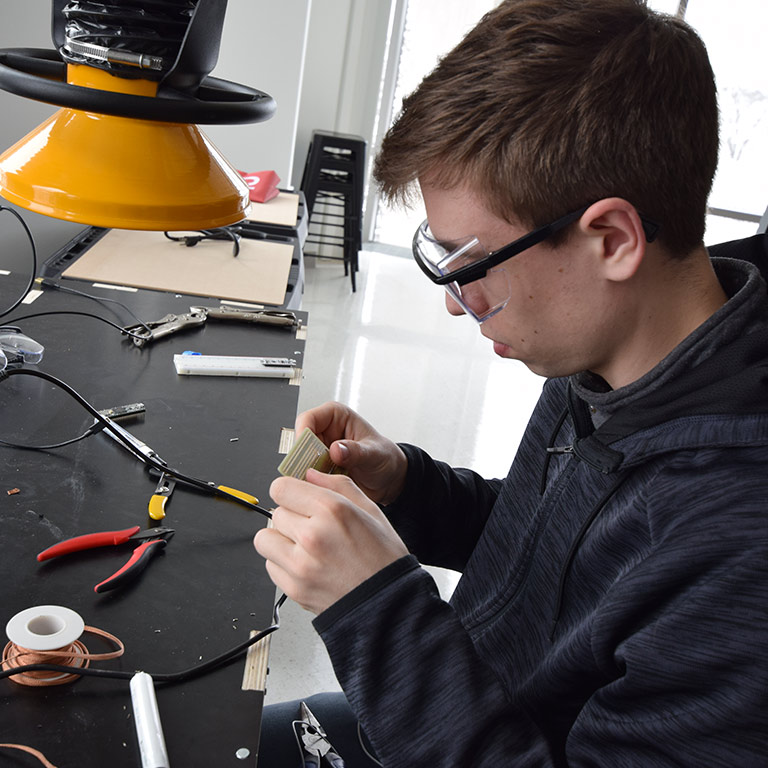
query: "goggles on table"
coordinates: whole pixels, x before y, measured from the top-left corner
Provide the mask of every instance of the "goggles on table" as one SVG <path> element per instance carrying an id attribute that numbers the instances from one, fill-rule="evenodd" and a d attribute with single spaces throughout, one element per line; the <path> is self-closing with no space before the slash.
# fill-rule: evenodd
<path id="1" fill-rule="evenodd" d="M 444 286 L 450 297 L 469 315 L 481 323 L 493 316 L 505 307 L 511 295 L 511 288 L 507 272 L 499 265 L 559 232 L 582 216 L 589 206 L 585 206 L 533 231 L 494 251 L 488 252 L 474 235 L 457 242 L 444 243 L 435 239 L 426 220 L 418 227 L 413 239 L 412 251 L 417 264 L 433 283 Z M 658 233 L 659 225 L 640 215 L 647 241 L 652 242 Z"/>

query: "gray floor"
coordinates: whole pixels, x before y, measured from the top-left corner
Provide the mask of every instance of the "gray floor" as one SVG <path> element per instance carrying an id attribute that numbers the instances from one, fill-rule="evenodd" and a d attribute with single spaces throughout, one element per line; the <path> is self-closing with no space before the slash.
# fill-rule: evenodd
<path id="1" fill-rule="evenodd" d="M 442 289 L 429 283 L 411 260 L 397 255 L 365 251 L 361 253 L 357 292 L 353 294 L 339 261 L 308 259 L 303 309 L 309 312 L 308 335 L 299 406 L 301 411 L 329 400 L 345 401 L 391 439 L 418 444 L 437 458 L 496 477 L 505 475 L 543 381 L 519 363 L 498 359 L 471 319 L 450 317 L 444 309 Z M 266 703 L 284 701 L 339 687 L 323 646 L 311 626 L 312 615 L 289 601 L 281 610 L 281 630 L 272 636 Z M 457 580 L 457 574 L 431 569 L 444 597 L 448 597 Z"/>

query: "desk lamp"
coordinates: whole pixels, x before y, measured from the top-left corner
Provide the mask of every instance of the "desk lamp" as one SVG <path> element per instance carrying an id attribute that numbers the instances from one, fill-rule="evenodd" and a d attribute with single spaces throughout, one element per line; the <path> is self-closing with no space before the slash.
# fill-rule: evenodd
<path id="1" fill-rule="evenodd" d="M 0 50 L 0 90 L 63 107 L 0 156 L 0 195 L 20 206 L 51 217 L 108 228 L 152 230 L 206 229 L 224 226 L 244 219 L 249 205 L 247 185 L 196 124 L 240 124 L 266 120 L 275 112 L 275 102 L 269 95 L 249 87 L 208 76 L 217 60 L 227 0 L 114 0 L 96 3 L 83 0 L 52 0 L 52 34 L 55 50 L 18 48 Z"/>

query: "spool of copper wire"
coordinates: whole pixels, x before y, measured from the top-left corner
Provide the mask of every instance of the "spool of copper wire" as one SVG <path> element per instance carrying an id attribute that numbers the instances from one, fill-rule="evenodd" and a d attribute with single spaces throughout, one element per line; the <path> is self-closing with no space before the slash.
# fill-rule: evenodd
<path id="1" fill-rule="evenodd" d="M 87 626 L 77 612 L 65 607 L 53 605 L 43 605 L 28 608 L 13 616 L 6 625 L 6 632 L 9 641 L 3 650 L 2 663 L 3 670 L 41 663 L 62 665 L 73 668 L 72 672 L 37 670 L 24 671 L 8 678 L 19 684 L 33 686 L 60 685 L 78 679 L 77 669 L 89 666 L 91 660 L 105 660 L 122 656 L 125 647 L 118 638 L 103 630 Z M 115 645 L 116 650 L 107 653 L 91 654 L 80 639 L 84 631 L 103 637 Z"/>

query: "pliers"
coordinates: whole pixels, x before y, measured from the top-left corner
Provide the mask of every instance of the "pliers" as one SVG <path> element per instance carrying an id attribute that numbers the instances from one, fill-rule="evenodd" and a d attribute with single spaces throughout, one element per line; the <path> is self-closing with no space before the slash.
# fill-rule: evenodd
<path id="1" fill-rule="evenodd" d="M 132 341 L 137 347 L 142 347 L 151 342 L 183 330 L 200 326 L 206 322 L 207 314 L 193 309 L 189 312 L 182 314 L 168 314 L 159 320 L 127 326 L 122 330 L 132 334 Z"/>
<path id="2" fill-rule="evenodd" d="M 111 408 L 99 412 L 109 426 L 102 427 L 99 421 L 93 425 L 92 429 L 100 428 L 118 443 L 124 446 L 118 435 L 122 435 L 136 450 L 130 452 L 142 461 L 146 466 L 164 474 L 166 480 L 173 481 L 171 485 L 165 485 L 161 480 L 150 502 L 150 515 L 155 519 L 161 519 L 164 515 L 164 505 L 176 482 L 196 488 L 215 495 L 217 494 L 240 499 L 249 506 L 271 517 L 268 511 L 258 506 L 258 498 L 252 495 L 228 486 L 218 485 L 212 482 L 197 481 L 191 478 L 183 476 L 169 468 L 166 463 L 153 449 L 115 422 L 110 415 L 122 409 Z M 136 413 L 140 404 L 135 404 L 122 407 Z M 165 496 L 166 498 L 155 499 L 156 496 Z"/>
<path id="3" fill-rule="evenodd" d="M 344 768 L 344 762 L 332 746 L 319 722 L 303 700 L 300 705 L 300 719 L 294 723 L 297 728 L 297 734 L 300 739 L 303 753 L 304 768 L 320 768 L 321 764 L 330 766 L 330 768 Z"/>
<path id="4" fill-rule="evenodd" d="M 117 571 L 94 587 L 95 593 L 100 593 L 120 587 L 137 577 L 157 554 L 163 550 L 174 533 L 174 529 L 159 527 L 152 528 L 142 531 L 138 525 L 127 529 L 86 534 L 64 540 L 37 554 L 37 560 L 41 562 L 62 555 L 105 546 L 119 545 L 129 541 L 145 540 L 133 552 L 129 560 Z"/>
<path id="5" fill-rule="evenodd" d="M 165 516 L 165 504 L 172 494 L 176 485 L 176 481 L 171 475 L 153 468 L 149 468 L 150 475 L 155 475 L 159 474 L 159 482 L 148 504 L 148 512 L 150 517 L 154 520 L 162 520 Z"/>

